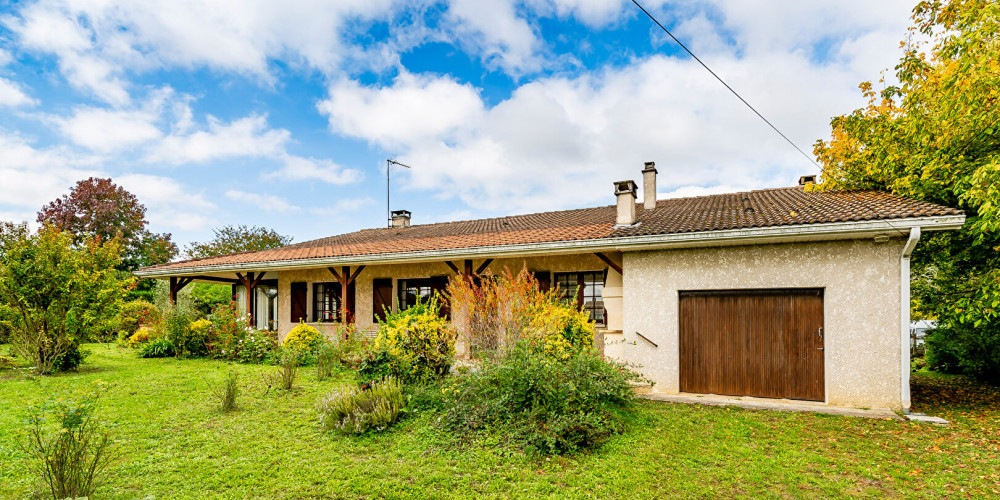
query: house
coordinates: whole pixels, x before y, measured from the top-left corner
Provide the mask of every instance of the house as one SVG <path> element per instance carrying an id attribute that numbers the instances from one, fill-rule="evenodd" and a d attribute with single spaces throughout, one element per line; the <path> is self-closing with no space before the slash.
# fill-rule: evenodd
<path id="1" fill-rule="evenodd" d="M 638 186 L 631 180 L 614 183 L 615 205 L 477 220 L 411 226 L 409 211 L 394 211 L 390 228 L 368 229 L 268 250 L 176 262 L 140 269 L 138 277 L 169 278 L 173 295 L 192 280 L 233 284 L 260 326 L 273 325 L 282 335 L 301 320 L 330 333 L 343 318 L 365 329 L 376 323 L 383 309 L 400 310 L 444 287 L 450 277 L 526 267 L 543 282 L 578 292 L 573 299 L 602 329 L 606 354 L 638 365 L 660 393 L 705 393 L 818 401 L 835 406 L 908 408 L 909 400 L 909 257 L 923 232 L 958 229 L 965 222 L 962 211 L 880 192 L 836 192 L 807 190 L 808 177 L 793 187 L 657 201 L 655 164 L 645 164 L 642 202 L 637 204 Z"/>

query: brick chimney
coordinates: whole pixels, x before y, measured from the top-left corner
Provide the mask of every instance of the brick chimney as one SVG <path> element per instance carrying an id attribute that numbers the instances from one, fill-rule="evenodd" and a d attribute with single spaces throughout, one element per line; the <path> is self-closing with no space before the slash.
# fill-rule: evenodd
<path id="1" fill-rule="evenodd" d="M 643 203 L 644 209 L 649 210 L 655 209 L 657 200 L 656 201 L 657 191 L 656 182 L 657 172 L 654 162 L 645 162 L 645 167 L 642 171 L 643 177 L 643 191 L 644 189 Z"/>
<path id="2" fill-rule="evenodd" d="M 406 210 L 397 210 L 391 212 L 392 224 L 392 228 L 398 228 L 409 227 L 411 218 L 411 212 Z"/>
<path id="3" fill-rule="evenodd" d="M 636 200 L 637 184 L 632 180 L 618 181 L 614 183 L 615 187 L 615 193 L 617 200 L 617 212 L 616 225 L 633 225 L 636 221 Z"/>

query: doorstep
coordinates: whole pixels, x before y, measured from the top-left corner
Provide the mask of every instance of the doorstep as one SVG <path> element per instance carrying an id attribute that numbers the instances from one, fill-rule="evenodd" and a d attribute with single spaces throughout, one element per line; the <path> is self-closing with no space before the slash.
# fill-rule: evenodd
<path id="1" fill-rule="evenodd" d="M 638 397 L 649 400 L 678 403 L 697 404 L 712 406 L 734 406 L 748 409 L 799 412 L 810 412 L 844 416 L 884 419 L 903 420 L 898 414 L 887 408 L 878 408 L 866 409 L 831 406 L 821 402 L 817 402 L 781 399 L 724 396 L 711 394 L 706 395 L 685 393 L 674 394 L 658 393 L 639 393 Z"/>

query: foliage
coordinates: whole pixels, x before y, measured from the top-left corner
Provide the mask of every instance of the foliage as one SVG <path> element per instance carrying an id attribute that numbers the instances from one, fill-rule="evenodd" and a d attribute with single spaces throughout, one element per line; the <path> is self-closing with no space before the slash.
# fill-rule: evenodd
<path id="1" fill-rule="evenodd" d="M 119 334 L 119 338 L 126 338 L 130 337 L 142 327 L 152 327 L 158 325 L 161 319 L 161 314 L 154 304 L 144 300 L 135 300 L 124 303 L 117 317 L 117 327 Z"/>
<path id="2" fill-rule="evenodd" d="M 913 258 L 913 294 L 918 314 L 936 319 L 952 328 L 964 369 L 973 375 L 996 381 L 1000 370 L 996 356 L 986 357 L 1000 330 L 1000 43 L 995 34 L 1000 31 L 1000 4 L 991 0 L 921 1 L 913 11 L 913 28 L 926 42 L 911 43 L 896 68 L 899 85 L 891 85 L 876 93 L 870 81 L 860 85 L 870 104 L 832 121 L 831 141 L 819 141 L 814 149 L 823 166 L 824 189 L 876 189 L 963 209 L 968 219 L 961 231 L 925 235 Z"/>
<path id="3" fill-rule="evenodd" d="M 93 240 L 102 243 L 117 238 L 122 244 L 122 258 L 117 268 L 123 271 L 131 271 L 141 267 L 169 262 L 176 255 L 178 250 L 169 233 L 155 234 L 148 231 L 145 217 L 146 209 L 133 194 L 114 184 L 111 179 L 91 178 L 78 182 L 69 193 L 43 207 L 37 215 L 37 222 L 50 224 L 74 236 L 74 243 L 78 245 L 87 240 Z M 149 301 L 154 281 L 149 279 L 138 282 L 132 298 L 144 298 Z"/>
<path id="4" fill-rule="evenodd" d="M 316 378 L 321 381 L 331 377 L 335 369 L 339 366 L 338 351 L 335 344 L 328 341 L 324 341 L 316 348 L 316 363 L 317 373 Z"/>
<path id="5" fill-rule="evenodd" d="M 317 329 L 300 321 L 300 324 L 295 326 L 286 336 L 283 342 L 283 348 L 290 350 L 303 351 L 308 351 L 313 349 L 319 345 L 323 339 L 322 336 Z"/>
<path id="6" fill-rule="evenodd" d="M 138 354 L 139 358 L 162 358 L 174 356 L 176 355 L 175 345 L 169 338 L 157 338 L 145 344 L 139 349 Z"/>
<path id="7" fill-rule="evenodd" d="M 262 378 L 266 387 L 265 394 L 274 386 L 287 391 L 293 388 L 297 375 L 297 369 L 299 365 L 299 357 L 293 353 L 284 352 L 278 357 L 279 369 L 276 373 L 262 374 Z"/>
<path id="8" fill-rule="evenodd" d="M 172 343 L 177 357 L 198 357 L 206 355 L 208 351 L 205 331 L 192 329 L 194 312 L 184 306 L 178 305 L 166 309 L 162 312 L 164 337 Z"/>
<path id="9" fill-rule="evenodd" d="M 350 386 L 334 392 L 319 402 L 320 421 L 323 428 L 329 430 L 337 430 L 350 434 L 361 434 L 371 430 L 380 431 L 384 430 L 397 420 L 403 409 L 404 403 L 402 385 L 392 377 L 374 381 L 366 389 Z"/>
<path id="10" fill-rule="evenodd" d="M 94 332 L 110 330 L 133 280 L 124 278 L 114 267 L 120 263 L 120 247 L 116 239 L 99 244 L 93 240 L 85 240 L 75 247 L 69 235 L 47 224 L 33 235 L 23 231 L 10 238 L 4 237 L 0 254 L 0 301 L 15 310 L 16 316 L 12 323 L 11 343 L 20 356 L 32 361 L 38 373 L 48 374 L 57 368 L 57 361 L 66 366 L 65 360 L 73 358 L 74 346 Z"/>
<path id="11" fill-rule="evenodd" d="M 242 363 L 255 364 L 266 363 L 272 361 L 278 352 L 277 334 L 274 332 L 254 330 L 247 333 L 236 345 L 236 360 Z"/>
<path id="12" fill-rule="evenodd" d="M 200 316 L 209 316 L 216 308 L 229 304 L 233 299 L 232 289 L 230 285 L 203 283 L 193 283 L 188 286 L 189 296 L 193 304 Z"/>
<path id="13" fill-rule="evenodd" d="M 450 387 L 445 387 L 446 409 L 442 422 L 450 429 L 462 435 L 493 428 L 501 429 L 515 441 L 545 453 L 560 454 L 594 446 L 622 429 L 624 412 L 631 407 L 633 400 L 632 383 L 644 380 L 627 365 L 607 360 L 591 349 L 581 348 L 570 351 L 570 356 L 557 360 L 522 341 L 500 358 L 484 360 L 478 370 L 456 377 Z"/>
<path id="14" fill-rule="evenodd" d="M 98 393 L 90 392 L 75 398 L 60 398 L 29 405 L 27 411 L 27 429 L 21 443 L 22 450 L 33 459 L 32 467 L 44 481 L 55 499 L 88 497 L 92 495 L 100 478 L 112 460 L 110 432 L 104 429 L 94 414 Z"/>
<path id="15" fill-rule="evenodd" d="M 249 316 L 241 311 L 239 305 L 235 302 L 231 302 L 215 308 L 209 318 L 211 325 L 208 331 L 209 344 L 209 350 L 212 356 L 219 359 L 234 360 L 238 358 L 238 351 L 240 343 L 252 328 L 249 323 Z"/>
<path id="16" fill-rule="evenodd" d="M 290 244 L 293 239 L 289 236 L 281 235 L 271 229 L 255 226 L 249 227 L 244 225 L 238 226 L 229 225 L 213 230 L 214 236 L 212 240 L 204 243 L 194 242 L 187 246 L 185 250 L 189 258 L 199 258 L 236 253 L 258 251 L 280 247 Z"/>
<path id="17" fill-rule="evenodd" d="M 89 355 L 89 351 L 82 349 L 78 341 L 72 340 L 62 354 L 56 357 L 54 363 L 55 371 L 64 372 L 76 370 L 83 362 L 85 358 Z"/>
<path id="18" fill-rule="evenodd" d="M 926 346 L 925 356 L 929 368 L 936 371 L 955 374 L 963 373 L 983 380 L 1000 381 L 1000 374 L 995 371 L 1000 368 L 1000 331 L 993 331 L 971 328 L 966 325 L 949 326 L 943 325 L 928 333 L 925 338 Z"/>
<path id="19" fill-rule="evenodd" d="M 363 384 L 389 376 L 408 384 L 428 383 L 439 379 L 448 373 L 455 356 L 456 333 L 447 319 L 442 317 L 440 311 L 441 306 L 435 296 L 430 301 L 417 304 L 403 311 L 388 315 L 381 325 L 370 351 L 363 359 L 359 368 L 359 378 Z"/>
<path id="20" fill-rule="evenodd" d="M 228 413 L 237 410 L 236 402 L 239 392 L 239 377 L 238 373 L 234 371 L 230 371 L 219 386 L 215 387 L 214 394 L 220 405 L 220 410 L 224 413 Z"/>
<path id="21" fill-rule="evenodd" d="M 471 280 L 453 280 L 448 286 L 448 298 L 452 313 L 464 336 L 469 342 L 469 349 L 477 356 L 503 356 L 510 348 L 524 339 L 529 339 L 529 344 L 553 357 L 567 358 L 574 349 L 592 346 L 595 329 L 587 314 L 560 300 L 558 290 L 541 291 L 533 275 L 524 268 L 516 275 L 506 268 L 500 275 L 483 277 L 478 284 Z"/>

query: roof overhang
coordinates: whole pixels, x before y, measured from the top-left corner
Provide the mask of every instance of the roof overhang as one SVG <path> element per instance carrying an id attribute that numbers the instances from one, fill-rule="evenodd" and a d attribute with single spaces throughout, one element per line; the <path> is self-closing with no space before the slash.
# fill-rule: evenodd
<path id="1" fill-rule="evenodd" d="M 150 278 L 250 271 L 273 271 L 304 268 L 316 268 L 337 265 L 366 265 L 423 262 L 482 257 L 511 257 L 544 254 L 562 254 L 610 251 L 629 251 L 813 241 L 860 239 L 878 236 L 906 238 L 911 228 L 918 227 L 923 231 L 958 230 L 965 222 L 965 215 L 951 215 L 885 220 L 860 221 L 794 225 L 698 232 L 519 244 L 359 255 L 208 265 L 139 270 L 134 275 L 144 278 Z"/>

